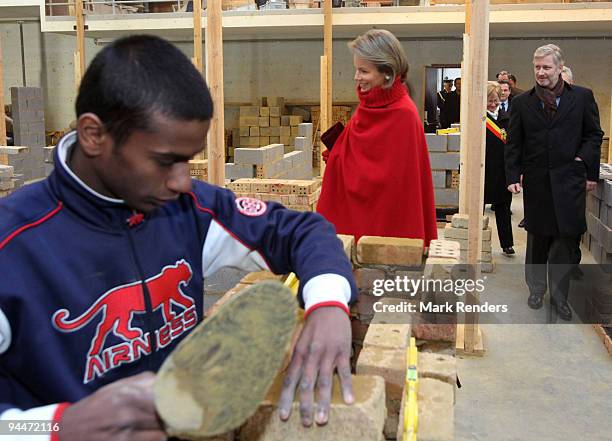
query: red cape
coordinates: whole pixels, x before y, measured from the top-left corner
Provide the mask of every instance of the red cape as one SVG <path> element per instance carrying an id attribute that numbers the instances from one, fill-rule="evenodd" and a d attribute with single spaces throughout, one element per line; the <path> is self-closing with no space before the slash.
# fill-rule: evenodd
<path id="1" fill-rule="evenodd" d="M 322 191 L 316 210 L 335 225 L 338 233 L 354 235 L 356 239 L 364 235 L 395 237 L 423 238 L 427 247 L 430 240 L 437 238 L 433 184 L 428 152 L 423 129 L 416 107 L 409 97 L 403 84 L 397 79 L 391 88 L 385 89 L 378 87 L 364 93 L 358 90 L 360 104 L 343 132 L 337 140 L 329 156 L 323 180 Z"/>

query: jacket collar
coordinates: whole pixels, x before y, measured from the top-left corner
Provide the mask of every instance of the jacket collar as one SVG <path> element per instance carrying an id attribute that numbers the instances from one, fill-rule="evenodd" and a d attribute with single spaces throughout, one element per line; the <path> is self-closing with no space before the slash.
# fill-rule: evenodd
<path id="1" fill-rule="evenodd" d="M 360 104 L 364 107 L 373 108 L 377 108 L 384 107 L 396 101 L 406 95 L 408 94 L 405 86 L 399 77 L 396 77 L 392 86 L 388 88 L 376 87 L 365 92 L 362 92 L 357 85 L 357 92 L 360 100 Z"/>
<path id="2" fill-rule="evenodd" d="M 49 186 L 58 199 L 62 201 L 67 209 L 80 218 L 93 226 L 107 230 L 112 229 L 125 228 L 129 218 L 135 213 L 121 200 L 108 197 L 97 192 L 82 181 L 68 166 L 68 159 L 77 141 L 77 133 L 74 131 L 69 133 L 60 140 L 55 150 L 54 155 L 55 166 L 54 171 L 49 178 Z"/>
<path id="3" fill-rule="evenodd" d="M 525 93 L 529 95 L 526 101 L 528 106 L 537 117 L 539 117 L 543 125 L 548 126 L 552 126 L 567 115 L 568 112 L 573 108 L 575 96 L 574 91 L 574 87 L 566 82 L 565 81 L 564 91 L 560 98 L 558 109 L 554 117 L 551 121 L 548 120 L 545 113 L 541 102 L 537 96 L 535 90 L 535 86 Z"/>

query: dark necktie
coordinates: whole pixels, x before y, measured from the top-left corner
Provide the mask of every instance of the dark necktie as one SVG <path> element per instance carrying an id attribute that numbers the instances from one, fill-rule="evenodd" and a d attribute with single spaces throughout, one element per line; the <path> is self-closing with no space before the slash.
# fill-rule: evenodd
<path id="1" fill-rule="evenodd" d="M 506 110 L 506 105 L 507 104 L 503 103 L 501 105 L 502 110 L 505 112 Z"/>

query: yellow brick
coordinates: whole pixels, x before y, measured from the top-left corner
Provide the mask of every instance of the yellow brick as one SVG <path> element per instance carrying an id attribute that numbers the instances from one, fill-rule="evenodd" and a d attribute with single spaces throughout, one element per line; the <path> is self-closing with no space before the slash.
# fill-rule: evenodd
<path id="1" fill-rule="evenodd" d="M 260 107 L 260 109 L 259 116 L 264 117 L 269 117 L 270 115 L 270 111 L 269 107 Z"/>
<path id="2" fill-rule="evenodd" d="M 270 126 L 273 127 L 280 127 L 280 118 L 278 117 L 270 117 Z"/>
<path id="3" fill-rule="evenodd" d="M 270 119 L 269 117 L 261 116 L 258 119 L 258 124 L 256 124 L 260 127 L 269 127 L 270 123 Z"/>
<path id="4" fill-rule="evenodd" d="M 365 264 L 399 265 L 404 266 L 419 266 L 422 264 L 423 252 L 423 239 L 417 239 L 386 237 L 372 236 L 362 236 L 357 245 L 357 259 L 360 263 Z"/>

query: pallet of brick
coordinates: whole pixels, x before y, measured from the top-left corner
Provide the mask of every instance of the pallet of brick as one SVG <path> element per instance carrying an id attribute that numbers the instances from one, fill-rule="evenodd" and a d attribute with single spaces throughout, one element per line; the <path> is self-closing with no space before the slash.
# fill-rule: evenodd
<path id="1" fill-rule="evenodd" d="M 190 176 L 195 179 L 203 181 L 208 181 L 208 160 L 204 159 L 205 160 L 194 160 L 189 161 Z"/>
<path id="2" fill-rule="evenodd" d="M 320 182 L 312 180 L 261 179 L 240 179 L 228 184 L 228 188 L 234 192 L 237 197 L 250 197 L 265 201 L 274 201 L 283 204 L 287 208 L 299 211 L 314 211 L 317 202 L 320 195 Z"/>
<path id="3" fill-rule="evenodd" d="M 468 238 L 468 228 L 469 216 L 465 214 L 457 214 L 453 215 L 451 224 L 447 224 L 444 230 L 444 239 L 459 242 L 461 262 L 465 262 L 467 258 Z M 482 226 L 482 248 L 479 262 L 482 272 L 492 272 L 495 267 L 495 263 L 492 257 L 492 248 L 491 243 L 492 235 L 492 231 L 488 224 L 488 218 L 483 215 Z"/>

